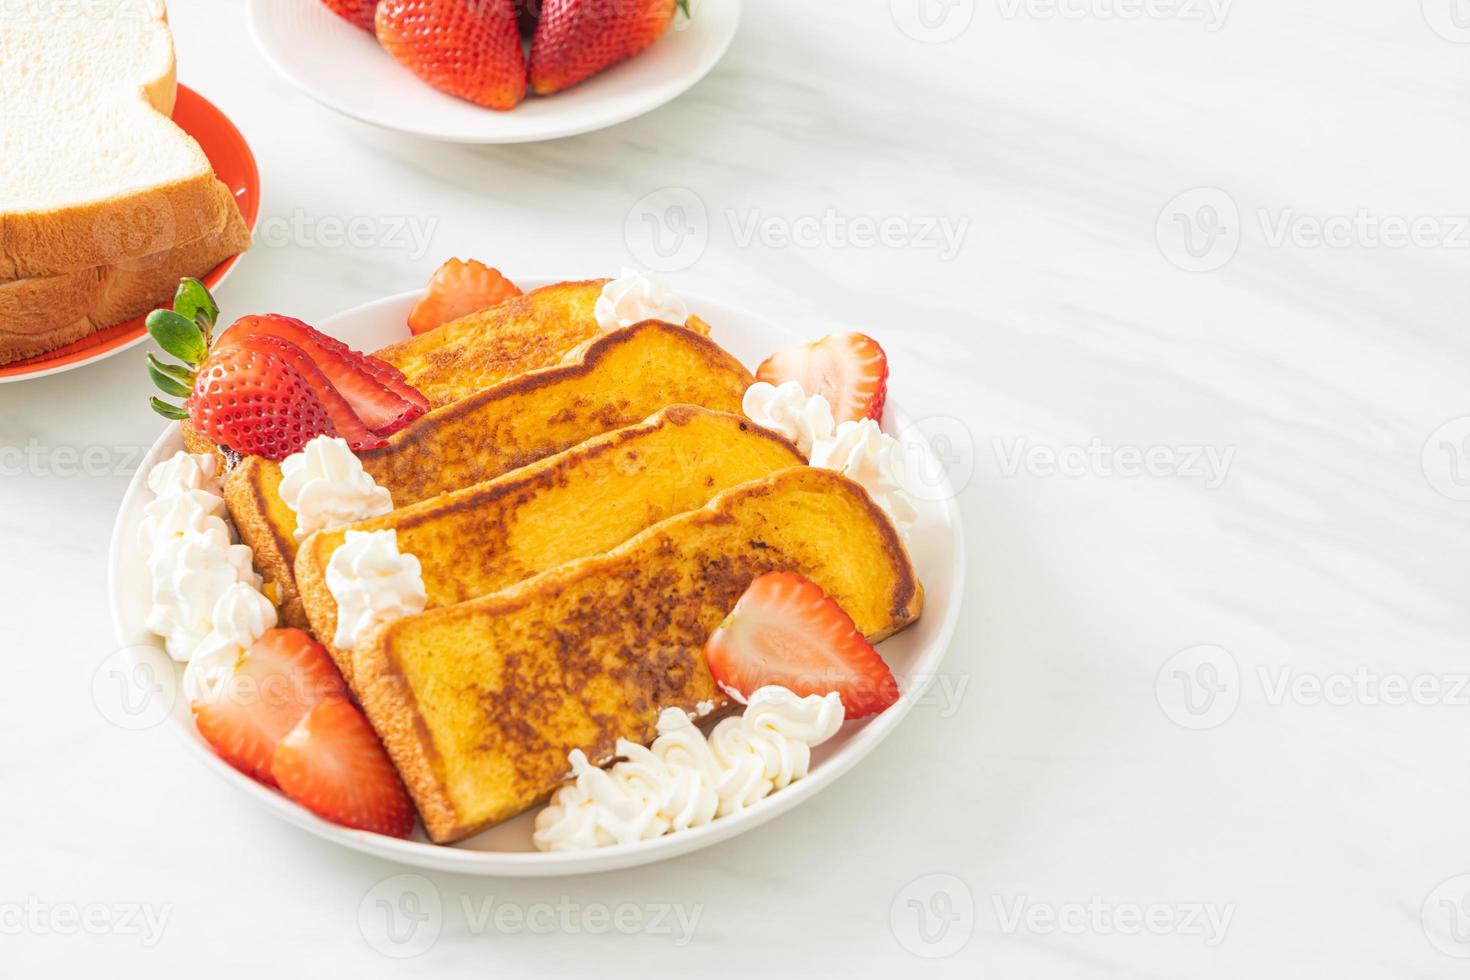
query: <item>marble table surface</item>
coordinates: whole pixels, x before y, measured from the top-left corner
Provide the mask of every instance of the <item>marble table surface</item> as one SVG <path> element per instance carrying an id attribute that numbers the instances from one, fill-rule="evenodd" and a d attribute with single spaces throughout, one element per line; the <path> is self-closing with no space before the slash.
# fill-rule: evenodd
<path id="1" fill-rule="evenodd" d="M 93 677 L 116 646 L 105 608 L 104 561 L 113 514 L 139 453 L 160 429 L 146 408 L 139 352 L 47 380 L 0 387 L 0 593 L 6 597 L 0 752 L 6 799 L 0 883 L 0 976 L 387 975 L 411 967 L 440 976 L 849 975 L 1039 978 L 1460 977 L 1470 956 L 1470 620 L 1464 599 L 1470 582 L 1470 201 L 1463 188 L 1470 143 L 1470 12 L 1460 0 L 824 0 L 801 4 L 751 0 L 725 62 L 676 103 L 610 130 L 544 145 L 472 149 L 403 139 L 333 115 L 277 78 L 248 39 L 241 0 L 173 0 L 182 79 L 227 111 L 252 141 L 265 181 L 259 241 L 220 293 L 228 310 L 282 309 L 312 319 L 421 283 L 444 256 L 473 254 L 526 273 L 588 276 L 661 261 L 674 285 L 730 298 L 807 332 L 847 326 L 880 334 L 893 361 L 892 395 L 941 433 L 960 488 L 971 579 L 942 690 L 859 767 L 810 803 L 734 841 L 661 865 L 585 878 L 520 881 L 425 875 L 442 913 L 421 933 L 398 866 L 333 848 L 263 813 L 198 767 L 167 730 L 120 731 L 99 707 Z"/>

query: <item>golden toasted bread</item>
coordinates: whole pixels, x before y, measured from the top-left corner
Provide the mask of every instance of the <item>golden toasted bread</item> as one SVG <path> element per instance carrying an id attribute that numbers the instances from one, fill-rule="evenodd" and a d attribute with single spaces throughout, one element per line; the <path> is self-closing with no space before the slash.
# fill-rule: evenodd
<path id="1" fill-rule="evenodd" d="M 832 471 L 802 466 L 723 492 L 706 507 L 657 523 L 609 552 L 568 563 L 485 597 L 389 622 L 365 638 L 353 651 L 355 688 L 409 788 L 432 839 L 447 844 L 518 813 L 547 797 L 568 770 L 568 751 L 581 748 L 595 763 L 610 760 L 618 737 L 650 741 L 660 709 L 674 707 L 694 711 L 702 701 L 721 709 L 728 700 L 707 670 L 705 641 L 755 576 L 773 570 L 792 570 L 813 580 L 843 607 L 867 637 L 876 642 L 918 619 L 923 593 L 903 545 L 887 517 L 858 485 Z"/>
<path id="2" fill-rule="evenodd" d="M 567 352 L 601 333 L 593 311 L 607 279 L 548 285 L 377 351 L 374 355 L 397 367 L 434 407 L 446 405 L 525 372 L 561 363 Z M 707 336 L 708 326 L 692 316 L 687 327 Z"/>
<path id="3" fill-rule="evenodd" d="M 337 627 L 337 605 L 326 584 L 326 566 L 349 530 L 396 530 L 399 549 L 419 557 L 430 609 L 486 595 L 568 561 L 607 551 L 660 520 L 703 506 L 719 492 L 805 462 L 798 450 L 784 439 L 738 416 L 685 405 L 666 408 L 647 422 L 595 437 L 559 454 L 492 480 L 340 529 L 317 532 L 302 542 L 294 567 L 296 584 L 313 633 L 330 649 L 347 679 L 352 681 L 350 656 L 332 645 Z"/>
<path id="4" fill-rule="evenodd" d="M 568 448 L 590 437 L 641 421 L 670 404 L 689 404 L 732 413 L 740 412 L 741 398 L 753 379 L 742 365 L 712 341 L 683 327 L 648 321 L 602 335 L 589 345 L 579 361 L 530 372 L 420 417 L 390 438 L 387 446 L 358 454 L 366 471 L 391 492 L 395 506 L 401 507 L 485 481 Z M 296 551 L 294 514 L 280 499 L 280 464 L 250 456 L 232 470 L 225 481 L 225 499 L 243 541 L 254 549 L 257 570 L 279 590 L 283 617 L 290 625 L 308 626 L 292 574 Z"/>

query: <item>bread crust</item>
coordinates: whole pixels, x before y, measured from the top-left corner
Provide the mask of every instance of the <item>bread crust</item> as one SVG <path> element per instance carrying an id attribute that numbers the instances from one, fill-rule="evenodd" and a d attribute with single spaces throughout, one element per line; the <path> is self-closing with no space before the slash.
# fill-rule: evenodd
<path id="1" fill-rule="evenodd" d="M 0 364 L 47 353 L 95 332 L 142 315 L 169 302 L 182 276 L 203 277 L 222 261 L 249 248 L 251 238 L 237 211 L 220 212 L 221 225 L 199 238 L 120 265 L 99 266 L 51 276 L 35 277 L 0 284 Z M 221 192 L 228 198 L 230 192 L 220 183 Z"/>
<path id="2" fill-rule="evenodd" d="M 242 542 L 252 548 L 254 564 L 285 625 L 305 629 L 311 628 L 293 572 L 297 550 L 295 516 L 279 497 L 280 467 L 258 457 L 245 457 L 227 473 L 223 486 L 223 494 L 228 510 Z"/>

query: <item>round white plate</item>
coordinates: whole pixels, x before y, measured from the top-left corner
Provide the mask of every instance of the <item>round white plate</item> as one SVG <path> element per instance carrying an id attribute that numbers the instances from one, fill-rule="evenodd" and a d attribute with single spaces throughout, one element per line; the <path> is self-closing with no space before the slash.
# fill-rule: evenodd
<path id="1" fill-rule="evenodd" d="M 720 61 L 737 31 L 741 0 L 694 0 L 691 19 L 680 13 L 667 33 L 642 53 L 564 92 L 548 97 L 529 96 L 519 107 L 502 113 L 442 93 L 424 83 L 382 49 L 373 36 L 336 16 L 318 0 L 248 0 L 248 19 L 251 31 L 266 59 L 287 79 L 317 101 L 348 116 L 384 128 L 436 140 L 460 143 L 517 143 L 550 140 L 604 128 L 644 114 L 676 98 L 705 76 Z"/>
<path id="2" fill-rule="evenodd" d="M 145 504 L 152 498 L 145 481 L 150 466 L 183 448 L 178 425 L 172 422 L 150 451 L 126 492 L 114 530 L 109 563 L 109 590 L 114 621 L 122 643 L 158 700 L 156 718 L 175 729 L 205 766 L 271 812 L 326 839 L 359 851 L 421 867 L 473 874 L 516 876 L 547 876 L 602 871 L 648 863 L 696 850 L 748 830 L 811 797 L 863 758 L 894 729 L 935 678 L 955 627 L 963 591 L 964 563 L 960 519 L 951 485 L 921 426 L 890 402 L 883 427 L 903 441 L 919 516 L 908 543 L 927 599 L 919 622 L 877 647 L 898 678 L 904 697 L 881 715 L 845 725 L 833 739 L 814 750 L 810 775 L 741 812 L 696 829 L 634 844 L 570 853 L 539 853 L 531 846 L 534 810 L 453 846 L 433 845 L 417 829 L 415 839 L 403 840 L 347 829 L 320 819 L 277 792 L 245 776 L 217 757 L 196 731 L 188 705 L 178 693 L 182 673 L 143 625 L 149 608 L 146 564 L 135 539 Z M 692 310 L 714 326 L 713 338 L 749 366 L 800 339 L 756 315 L 712 299 L 684 294 Z M 394 295 L 350 310 L 318 324 L 319 328 L 356 348 L 370 351 L 407 336 L 406 317 L 420 293 Z M 551 283 L 551 278 L 516 277 L 525 289 Z"/>

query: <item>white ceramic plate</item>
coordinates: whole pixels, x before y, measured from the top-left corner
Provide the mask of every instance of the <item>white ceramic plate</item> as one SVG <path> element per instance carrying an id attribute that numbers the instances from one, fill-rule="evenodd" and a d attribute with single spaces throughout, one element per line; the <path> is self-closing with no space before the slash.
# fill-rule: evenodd
<path id="1" fill-rule="evenodd" d="M 317 101 L 348 116 L 384 128 L 436 140 L 460 143 L 517 143 L 550 140 L 604 128 L 644 114 L 677 97 L 705 76 L 721 59 L 736 33 L 741 0 L 695 0 L 691 20 L 679 14 L 667 33 L 639 55 L 553 97 L 529 97 L 512 111 L 499 112 L 435 91 L 384 51 L 373 36 L 336 16 L 318 0 L 248 0 L 248 19 L 251 31 L 266 59 L 287 79 Z"/>
<path id="2" fill-rule="evenodd" d="M 570 853 L 539 853 L 531 846 L 534 810 L 449 848 L 430 844 L 419 829 L 411 841 L 347 829 L 320 819 L 276 792 L 248 778 L 217 757 L 197 733 L 187 704 L 177 693 L 182 672 L 143 625 L 149 608 L 146 565 L 135 538 L 144 506 L 152 498 L 145 481 L 150 466 L 183 448 L 178 426 L 172 422 L 152 448 L 126 492 L 114 530 L 109 565 L 109 588 L 113 616 L 122 644 L 155 682 L 156 696 L 169 702 L 166 723 L 176 730 L 204 766 L 273 813 L 324 838 L 353 849 L 416 866 L 463 873 L 514 876 L 544 876 L 594 872 L 644 864 L 696 850 L 748 830 L 811 797 L 857 763 L 891 733 L 936 676 L 953 633 L 963 592 L 964 564 L 960 519 L 952 490 L 944 480 L 927 480 L 915 503 L 920 515 L 908 542 L 927 596 L 920 622 L 877 647 L 900 681 L 904 696 L 884 714 L 845 725 L 835 738 L 814 750 L 810 775 L 746 810 L 696 829 L 637 844 Z M 685 294 L 691 310 L 714 326 L 713 338 L 749 366 L 799 339 L 764 319 L 712 299 Z M 419 295 L 416 291 L 385 298 L 342 313 L 319 324 L 319 328 L 359 349 L 373 350 L 407 336 L 406 317 Z M 891 401 L 885 412 L 885 429 L 904 440 L 910 473 L 943 473 L 928 442 Z M 516 277 L 525 289 L 548 284 L 549 278 Z"/>

